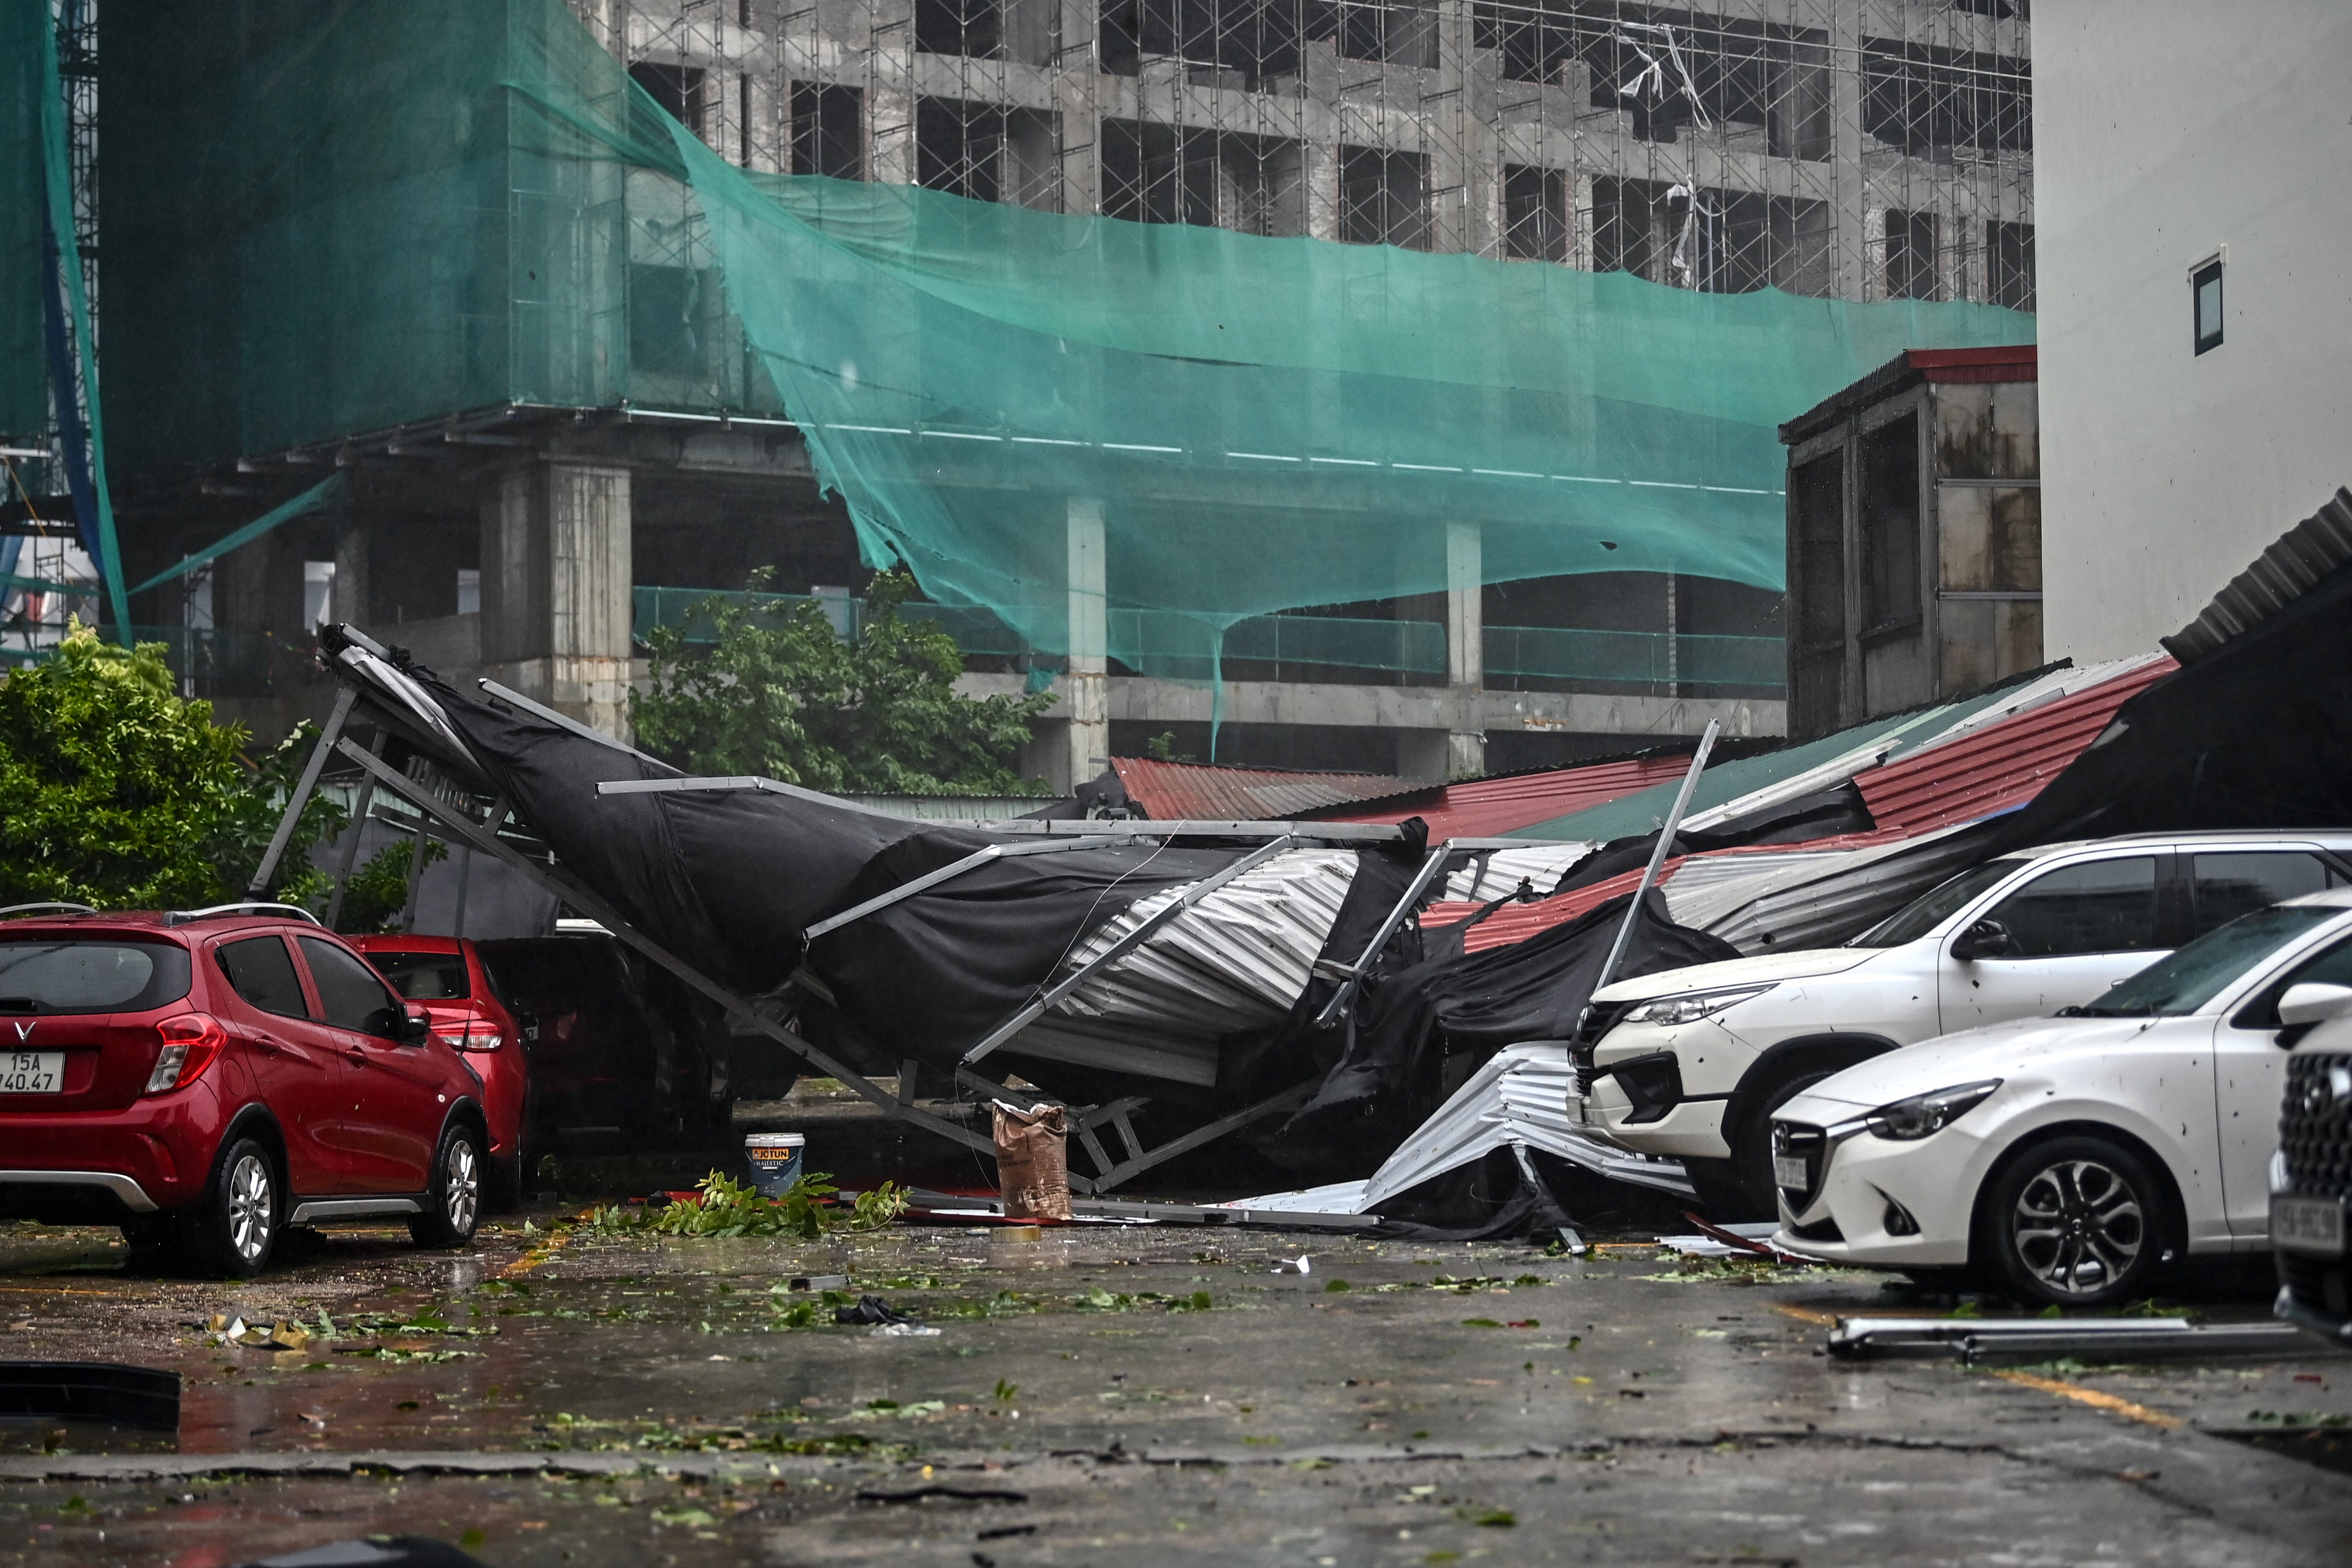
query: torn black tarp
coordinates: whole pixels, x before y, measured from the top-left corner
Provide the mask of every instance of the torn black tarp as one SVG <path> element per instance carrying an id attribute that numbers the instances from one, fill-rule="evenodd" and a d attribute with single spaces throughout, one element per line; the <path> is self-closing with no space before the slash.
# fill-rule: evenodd
<path id="1" fill-rule="evenodd" d="M 1467 921 L 1424 937 L 1421 963 L 1369 983 L 1366 1002 L 1342 1059 L 1283 1131 L 1295 1147 L 1356 1151 L 1355 1164 L 1386 1151 L 1436 1110 L 1447 1092 L 1494 1053 L 1518 1041 L 1567 1038 L 1587 1002 L 1632 897 L 1628 893 L 1521 942 L 1464 955 L 1462 935 Z M 1739 956 L 1738 951 L 1717 939 L 1672 923 L 1660 893 L 1650 893 L 1616 974 L 1622 979 Z"/>
<path id="2" fill-rule="evenodd" d="M 2341 826 L 2352 820 L 2352 565 L 2337 565 L 2293 597 L 2275 595 L 2265 616 L 2249 626 L 2221 613 L 2244 596 L 2238 585 L 2170 643 L 2185 655 L 2182 668 L 2123 704 L 2105 731 L 2011 821 L 2008 842 L 2014 847 L 2137 832 Z M 2223 639 L 2217 627 L 2231 623 L 2244 627 Z"/>

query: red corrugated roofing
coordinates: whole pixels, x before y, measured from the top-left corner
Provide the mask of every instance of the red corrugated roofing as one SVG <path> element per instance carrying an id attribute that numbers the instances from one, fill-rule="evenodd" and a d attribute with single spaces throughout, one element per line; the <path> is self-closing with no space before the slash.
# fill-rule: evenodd
<path id="1" fill-rule="evenodd" d="M 1500 837 L 1683 776 L 1688 770 L 1689 755 L 1669 752 L 1626 760 L 1437 786 L 1396 802 L 1381 802 L 1376 809 L 1324 811 L 1322 819 L 1391 825 L 1419 815 L 1428 823 L 1430 838 Z"/>
<path id="2" fill-rule="evenodd" d="M 2155 660 L 2093 688 L 2028 710 L 1963 738 L 1857 775 L 1855 782 L 1879 829 L 1910 835 L 1979 818 L 2026 804 L 2102 731 L 2123 702 L 2179 667 L 2169 658 Z"/>
<path id="3" fill-rule="evenodd" d="M 1132 758 L 1114 758 L 1111 763 L 1129 798 L 1140 804 L 1152 820 L 1286 820 L 1317 808 L 1392 795 L 1410 788 L 1409 780 L 1368 773 L 1296 772 L 1184 763 Z"/>
<path id="4" fill-rule="evenodd" d="M 2133 668 L 2116 679 L 2032 709 L 1911 758 L 1857 774 L 1855 780 L 1876 825 L 1874 832 L 1808 842 L 1718 851 L 1719 856 L 1858 848 L 1896 841 L 2024 805 L 2090 744 L 2126 700 L 2179 667 L 2168 658 Z M 1465 935 L 1465 950 L 1473 952 L 1517 942 L 1570 920 L 1639 885 L 1640 870 L 1538 902 L 1506 906 Z M 1479 906 L 1466 901 L 1433 903 L 1422 919 L 1425 929 L 1466 920 Z M 1660 886 L 1669 880 L 1687 858 L 1675 858 L 1661 868 Z"/>
<path id="5" fill-rule="evenodd" d="M 2038 351 L 2034 344 L 1972 348 L 1907 351 L 1906 357 L 1910 367 L 1922 372 L 1928 382 L 1944 384 L 2032 382 L 2038 379 Z"/>

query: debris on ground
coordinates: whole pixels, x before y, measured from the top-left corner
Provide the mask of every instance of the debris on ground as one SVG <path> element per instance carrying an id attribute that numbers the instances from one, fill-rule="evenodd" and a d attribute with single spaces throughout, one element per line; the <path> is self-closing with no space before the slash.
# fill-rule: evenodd
<path id="1" fill-rule="evenodd" d="M 1023 1108 L 1000 1100 L 992 1101 L 997 1162 L 1005 1215 L 1010 1217 L 1066 1220 L 1073 1218 L 1067 1168 L 1067 1127 L 1065 1110 L 1056 1104 Z"/>

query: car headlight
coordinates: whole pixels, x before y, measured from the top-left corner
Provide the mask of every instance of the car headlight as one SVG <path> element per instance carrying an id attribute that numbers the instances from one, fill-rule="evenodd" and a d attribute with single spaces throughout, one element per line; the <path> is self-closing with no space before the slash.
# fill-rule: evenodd
<path id="1" fill-rule="evenodd" d="M 1622 1021 L 1660 1024 L 1684 1024 L 1708 1016 L 1737 1004 L 1763 994 L 1774 988 L 1774 984 L 1766 984 L 1662 997 L 1640 1004 L 1625 1014 Z"/>
<path id="2" fill-rule="evenodd" d="M 1885 1105 L 1866 1114 L 1862 1120 L 1870 1131 L 1882 1138 L 1898 1141 L 1922 1140 L 1945 1128 L 2000 1089 L 2002 1080 L 1993 1079 L 1940 1089 Z"/>

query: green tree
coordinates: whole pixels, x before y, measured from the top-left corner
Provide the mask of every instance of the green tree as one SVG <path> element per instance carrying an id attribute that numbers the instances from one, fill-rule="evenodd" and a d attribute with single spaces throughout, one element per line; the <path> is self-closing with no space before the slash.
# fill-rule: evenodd
<path id="1" fill-rule="evenodd" d="M 761 774 L 830 793 L 1017 794 L 1043 789 L 1018 777 L 1008 759 L 1029 738 L 1028 722 L 1052 702 L 1052 696 L 965 698 L 952 689 L 963 662 L 953 638 L 936 625 L 898 615 L 916 584 L 903 569 L 879 574 L 868 589 L 864 623 L 854 641 L 842 639 L 816 605 L 803 603 L 785 612 L 758 599 L 773 579 L 766 567 L 751 578 L 751 597 L 705 600 L 693 613 L 716 626 L 715 641 L 689 645 L 674 626 L 650 634 L 650 688 L 633 700 L 638 743 L 696 774 Z"/>
<path id="2" fill-rule="evenodd" d="M 215 725 L 209 702 L 182 700 L 160 644 L 123 650 L 78 626 L 50 660 L 12 672 L 0 686 L 0 904 L 55 900 L 108 908 L 190 907 L 239 898 L 272 833 L 317 731 L 307 724 L 257 759 L 246 757 L 244 728 Z M 308 847 L 345 818 L 340 805 L 315 795 L 283 860 L 273 895 L 297 903 L 315 899 L 328 880 L 310 864 Z"/>

